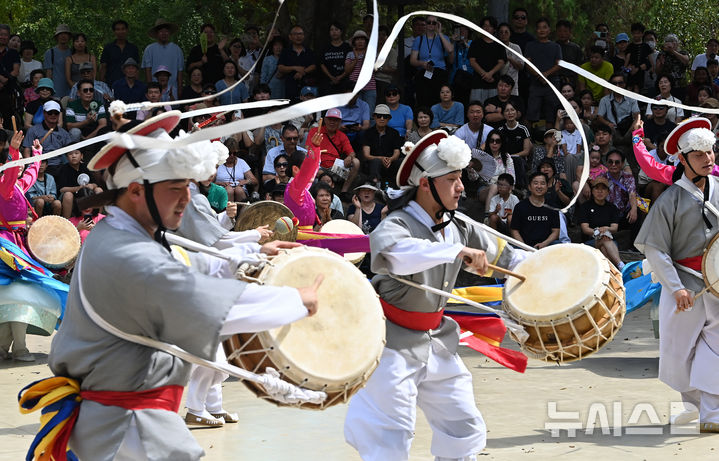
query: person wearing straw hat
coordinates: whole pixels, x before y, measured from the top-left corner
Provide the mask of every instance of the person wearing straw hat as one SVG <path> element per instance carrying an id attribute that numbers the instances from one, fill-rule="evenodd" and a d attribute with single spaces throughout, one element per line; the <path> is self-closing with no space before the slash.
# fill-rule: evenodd
<path id="1" fill-rule="evenodd" d="M 365 460 L 407 460 L 414 432 L 417 404 L 422 409 L 433 430 L 431 452 L 439 460 L 473 460 L 486 444 L 486 426 L 475 404 L 471 375 L 457 353 L 459 329 L 455 321 L 443 315 L 446 298 L 404 284 L 395 277 L 408 276 L 412 281 L 451 292 L 461 267 L 484 275 L 490 262 L 503 267 L 512 267 L 523 258 L 524 252 L 510 249 L 504 241 L 488 234 L 475 222 L 456 211 L 462 191 L 461 170 L 467 167 L 471 158 L 470 148 L 461 140 L 440 130 L 429 133 L 415 145 L 408 143 L 404 146 L 406 156 L 397 174 L 397 183 L 403 192 L 390 202 L 388 215 L 370 235 L 371 268 L 377 275 L 371 280 L 380 297 L 387 320 L 386 345 L 377 368 L 365 386 L 350 401 L 344 428 L 345 438 Z"/>
<path id="2" fill-rule="evenodd" d="M 160 66 L 165 66 L 170 75 L 169 84 L 177 89 L 183 88 L 184 55 L 180 47 L 175 43 L 170 41 L 171 35 L 175 34 L 178 29 L 177 25 L 161 18 L 159 18 L 148 32 L 149 36 L 157 41 L 148 45 L 143 52 L 142 61 L 141 65 L 145 72 L 145 82 L 157 81 L 156 74 Z"/>
<path id="3" fill-rule="evenodd" d="M 232 261 L 179 251 L 171 252 L 163 233 L 180 225 L 189 197 L 188 181 L 208 178 L 226 150 L 208 142 L 178 144 L 167 133 L 178 124 L 181 113 L 173 110 L 131 128 L 120 140 L 132 139 L 133 145 L 153 145 L 128 150 L 121 144 L 109 143 L 88 164 L 92 170 L 106 170 L 108 216 L 97 224 L 84 243 L 73 274 L 65 319 L 54 337 L 48 363 L 55 377 L 32 384 L 22 392 L 23 411 L 35 410 L 36 403 L 30 396 L 65 394 L 62 405 L 77 406 L 74 415 L 55 441 L 39 440 L 50 427 L 44 426 L 29 451 L 36 457 L 43 451 L 57 459 L 69 447 L 79 459 L 198 460 L 204 453 L 177 412 L 190 371 L 190 364 L 164 351 L 119 338 L 125 333 L 168 343 L 209 361 L 214 359 L 221 337 L 243 331 L 259 331 L 287 324 L 316 312 L 316 293 L 321 277 L 310 287 L 297 289 L 246 284 L 233 277 L 241 254 L 226 252 Z M 265 244 L 261 250 L 270 254 L 298 244 L 287 242 Z M 99 325 L 100 319 L 121 332 L 110 333 Z"/>
<path id="4" fill-rule="evenodd" d="M 635 246 L 645 254 L 654 274 L 662 286 L 659 309 L 660 343 L 659 379 L 680 393 L 687 410 L 672 417 L 672 423 L 681 424 L 699 418 L 701 432 L 719 432 L 719 300 L 709 292 L 696 296 L 705 288 L 702 260 L 708 245 L 719 232 L 719 195 L 717 191 L 719 179 L 711 174 L 715 159 L 714 149 L 716 141 L 709 120 L 702 118 L 692 118 L 680 124 L 670 133 L 665 142 L 665 153 L 679 158 L 680 164 L 675 171 L 674 183 L 660 195 L 651 208 L 635 241 Z"/>

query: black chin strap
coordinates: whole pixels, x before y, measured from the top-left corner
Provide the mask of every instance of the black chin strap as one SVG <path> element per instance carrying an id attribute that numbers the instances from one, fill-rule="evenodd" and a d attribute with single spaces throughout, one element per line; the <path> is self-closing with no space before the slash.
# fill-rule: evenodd
<path id="1" fill-rule="evenodd" d="M 148 209 L 153 220 L 157 226 L 157 228 L 154 234 L 154 240 L 161 244 L 165 248 L 169 251 L 171 251 L 169 244 L 165 237 L 166 228 L 162 222 L 154 197 L 154 192 L 153 185 L 146 180 L 143 180 L 143 184 L 145 188 L 145 198 Z M 141 168 L 132 155 L 129 150 L 125 152 L 131 164 L 136 168 Z"/>
<path id="2" fill-rule="evenodd" d="M 704 178 L 705 180 L 703 191 L 702 213 L 702 217 L 704 222 L 708 229 L 712 229 L 713 227 L 706 214 L 705 202 L 709 200 L 709 182 L 706 176 L 699 175 L 695 170 L 689 161 L 687 153 L 682 152 L 687 164 L 690 169 L 696 176 L 691 180 L 695 185 Z"/>
<path id="3" fill-rule="evenodd" d="M 436 232 L 443 229 L 447 226 L 454 220 L 455 210 L 448 210 L 443 203 L 435 187 L 433 178 L 428 178 L 429 182 L 430 189 L 433 197 L 437 203 L 441 206 L 441 209 L 436 213 L 435 218 L 438 219 L 443 219 L 444 213 L 448 213 L 450 215 L 450 219 L 446 221 L 443 221 L 431 227 L 432 232 Z"/>

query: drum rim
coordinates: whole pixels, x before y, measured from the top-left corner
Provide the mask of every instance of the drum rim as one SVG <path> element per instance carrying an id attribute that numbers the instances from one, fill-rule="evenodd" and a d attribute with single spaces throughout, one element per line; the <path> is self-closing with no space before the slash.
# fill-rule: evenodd
<path id="1" fill-rule="evenodd" d="M 323 224 L 319 231 L 320 233 L 324 233 L 326 226 L 331 225 L 331 227 L 341 224 L 340 228 L 348 224 L 349 224 L 351 229 L 357 232 L 350 232 L 339 230 L 342 232 L 335 232 L 331 229 L 325 233 L 340 233 L 356 235 L 365 235 L 361 228 L 351 221 L 344 219 L 333 219 Z M 344 258 L 356 266 L 360 265 L 366 256 L 366 252 L 355 252 L 353 253 L 345 253 Z M 355 256 L 351 258 L 347 256 Z M 332 223 L 338 223 L 336 224 L 330 224 Z"/>
<path id="2" fill-rule="evenodd" d="M 252 227 L 248 222 L 247 211 L 254 207 L 260 208 L 265 207 L 274 207 L 283 212 L 282 216 L 286 216 L 293 219 L 295 216 L 293 212 L 285 204 L 271 200 L 262 200 L 252 203 L 240 212 L 233 229 L 235 231 L 245 231 L 254 229 L 256 226 Z M 295 227 L 283 238 L 278 237 L 285 234 L 274 233 L 272 237 L 266 240 L 260 241 L 264 243 L 275 240 L 296 241 L 298 230 L 297 226 L 293 226 Z M 275 222 L 265 223 L 270 226 L 269 230 L 274 231 Z"/>
<path id="3" fill-rule="evenodd" d="M 512 303 L 510 291 L 520 283 L 516 279 L 508 278 L 503 288 L 503 307 L 511 316 L 517 320 L 525 320 L 535 322 L 548 322 L 547 325 L 551 325 L 553 320 L 568 318 L 573 319 L 577 317 L 586 307 L 594 305 L 594 299 L 601 294 L 597 289 L 601 286 L 607 287 L 612 275 L 611 264 L 596 248 L 592 248 L 586 245 L 571 243 L 546 247 L 530 255 L 529 257 L 540 254 L 546 254 L 554 251 L 558 248 L 565 248 L 570 247 L 579 248 L 592 254 L 596 257 L 598 262 L 602 266 L 598 272 L 600 279 L 596 281 L 593 289 L 585 298 L 580 300 L 577 304 L 549 314 L 533 314 L 521 309 Z M 523 260 L 514 270 L 521 273 L 521 267 Z"/>
<path id="4" fill-rule="evenodd" d="M 710 241 L 707 245 L 703 253 L 702 260 L 701 270 L 702 274 L 702 278 L 707 289 L 711 293 L 715 296 L 719 297 L 719 290 L 716 286 L 712 286 L 712 284 L 716 284 L 719 280 L 719 274 L 716 274 L 718 278 L 714 282 L 710 281 L 708 276 L 707 257 L 710 252 L 719 238 L 719 233 L 717 233 Z M 717 244 L 717 252 L 719 252 L 719 244 Z"/>
<path id="5" fill-rule="evenodd" d="M 322 390 L 328 392 L 338 392 L 351 389 L 365 382 L 374 370 L 379 362 L 384 347 L 385 329 L 386 325 L 379 300 L 376 296 L 371 298 L 380 318 L 377 323 L 381 329 L 379 336 L 383 339 L 377 349 L 377 353 L 366 361 L 369 366 L 356 373 L 344 377 L 340 379 L 329 379 L 317 375 L 307 370 L 300 364 L 293 362 L 285 355 L 281 353 L 281 346 L 276 339 L 289 325 L 275 329 L 279 334 L 275 335 L 268 331 L 257 332 L 257 338 L 261 344 L 265 354 L 282 374 L 303 387 L 314 390 Z M 326 249 L 307 247 L 298 247 L 282 251 L 277 257 L 284 259 L 299 253 L 315 253 L 328 256 L 352 268 L 352 270 L 359 271 L 355 266 L 340 256 Z M 256 278 L 265 283 L 269 273 L 273 266 L 267 265 Z M 363 281 L 373 294 L 374 289 L 368 280 L 363 277 Z M 369 305 L 366 310 L 369 311 Z"/>

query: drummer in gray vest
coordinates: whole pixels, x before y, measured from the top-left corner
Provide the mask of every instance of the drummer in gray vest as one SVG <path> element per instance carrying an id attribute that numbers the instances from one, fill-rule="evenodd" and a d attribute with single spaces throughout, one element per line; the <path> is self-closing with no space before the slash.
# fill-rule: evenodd
<path id="1" fill-rule="evenodd" d="M 316 311 L 316 290 L 321 278 L 311 287 L 299 289 L 248 284 L 234 279 L 235 264 L 204 255 L 186 255 L 192 263 L 190 268 L 173 257 L 163 235 L 164 230 L 178 228 L 189 200 L 188 177 L 200 180 L 210 176 L 218 160 L 216 152 L 204 143 L 170 149 L 162 148 L 127 150 L 117 145 L 107 145 L 88 164 L 92 170 L 108 169 L 106 182 L 115 195 L 107 217 L 96 226 L 85 242 L 72 279 L 66 315 L 52 343 L 48 364 L 55 375 L 79 383 L 81 401 L 74 428 L 69 437 L 69 446 L 80 459 L 111 460 L 197 460 L 204 454 L 177 412 L 190 369 L 190 364 L 165 352 L 121 339 L 102 328 L 88 314 L 93 311 L 107 323 L 124 332 L 176 345 L 194 355 L 207 360 L 214 360 L 221 336 L 248 331 L 260 331 L 291 323 Z M 172 141 L 167 134 L 178 123 L 180 112 L 172 111 L 146 122 L 134 133 L 155 138 L 157 143 Z M 271 242 L 263 247 L 263 251 L 271 253 L 288 244 Z M 42 381 L 39 386 L 47 391 L 58 380 Z M 226 278 L 205 275 L 212 268 Z"/>
<path id="2" fill-rule="evenodd" d="M 404 193 L 390 203 L 390 213 L 369 236 L 372 253 L 371 270 L 378 274 L 372 282 L 380 296 L 387 320 L 386 346 L 378 366 L 365 387 L 356 394 L 350 402 L 345 424 L 345 437 L 365 461 L 407 460 L 414 433 L 417 404 L 423 410 L 433 431 L 431 452 L 439 460 L 473 460 L 486 444 L 486 426 L 474 400 L 471 375 L 457 353 L 459 330 L 457 322 L 442 315 L 447 298 L 406 285 L 394 277 L 401 277 L 448 292 L 453 289 L 459 270 L 463 268 L 487 274 L 488 262 L 506 268 L 512 268 L 527 255 L 524 251 L 511 249 L 501 240 L 487 233 L 468 217 L 456 212 L 462 191 L 461 170 L 467 166 L 471 157 L 470 150 L 463 141 L 441 130 L 427 135 L 414 146 L 405 145 L 406 157 L 399 169 L 397 183 Z"/>
<path id="3" fill-rule="evenodd" d="M 675 172 L 674 184 L 662 193 L 651 208 L 635 241 L 635 246 L 644 253 L 662 287 L 659 309 L 660 345 L 659 379 L 680 393 L 685 406 L 685 411 L 672 417 L 671 423 L 684 424 L 699 418 L 701 432 L 719 432 L 719 301 L 710 291 L 695 299 L 695 295 L 704 289 L 702 262 L 704 252 L 710 242 L 719 232 L 719 179 L 711 174 L 715 161 L 714 149 L 716 141 L 709 119 L 696 117 L 689 119 L 675 128 L 665 140 L 665 152 L 670 156 L 678 156 L 681 163 Z M 632 142 L 643 142 L 638 136 Z"/>

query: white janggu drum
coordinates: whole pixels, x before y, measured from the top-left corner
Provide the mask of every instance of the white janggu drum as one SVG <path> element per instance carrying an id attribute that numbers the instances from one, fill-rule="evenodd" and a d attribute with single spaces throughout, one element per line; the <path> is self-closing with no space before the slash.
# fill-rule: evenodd
<path id="1" fill-rule="evenodd" d="M 343 219 L 333 219 L 324 224 L 319 231 L 325 233 L 342 234 L 359 235 L 364 235 L 364 233 L 360 227 L 350 221 Z M 355 253 L 345 253 L 344 258 L 354 264 L 359 266 L 364 258 L 366 253 L 362 252 Z"/>
<path id="2" fill-rule="evenodd" d="M 64 269 L 74 262 L 79 252 L 81 244 L 80 236 L 75 226 L 68 220 L 62 217 L 53 215 L 41 217 L 30 226 L 27 235 L 28 247 L 34 258 L 50 269 Z"/>
<path id="3" fill-rule="evenodd" d="M 620 272 L 596 249 L 586 245 L 574 244 L 565 244 L 546 247 L 530 255 L 516 267 L 515 271 L 527 277 L 523 282 L 514 278 L 508 278 L 504 288 L 504 308 L 511 317 L 524 326 L 530 337 L 522 346 L 523 351 L 532 357 L 547 361 L 567 362 L 581 359 L 597 351 L 611 341 L 622 325 L 625 314 L 625 293 Z"/>
<path id="4" fill-rule="evenodd" d="M 325 249 L 297 247 L 273 257 L 262 267 L 253 268 L 255 273 L 240 278 L 246 281 L 275 286 L 303 287 L 312 284 L 318 274 L 324 275 L 324 280 L 318 291 L 319 309 L 315 315 L 276 329 L 252 334 L 238 334 L 223 342 L 229 363 L 260 374 L 269 366 L 279 371 L 283 379 L 304 388 L 327 392 L 328 398 L 320 405 L 306 403 L 293 405 L 303 408 L 322 409 L 345 402 L 364 385 L 378 364 L 385 341 L 385 320 L 378 297 L 366 277 L 353 265 L 340 256 Z M 259 397 L 267 397 L 265 390 L 257 384 L 244 382 Z"/>

